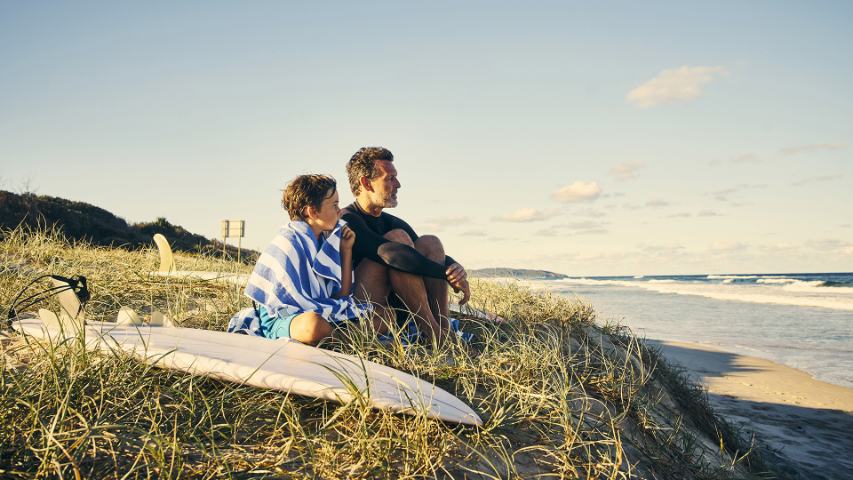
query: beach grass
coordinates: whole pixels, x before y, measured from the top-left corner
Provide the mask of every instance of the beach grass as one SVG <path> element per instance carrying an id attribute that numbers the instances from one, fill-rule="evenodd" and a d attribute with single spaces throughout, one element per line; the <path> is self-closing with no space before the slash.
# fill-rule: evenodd
<path id="1" fill-rule="evenodd" d="M 325 346 L 396 368 L 435 383 L 467 403 L 485 420 L 482 428 L 449 424 L 418 415 L 402 415 L 371 409 L 361 394 L 345 405 L 155 368 L 124 355 L 85 351 L 80 341 L 70 340 L 58 345 L 38 343 L 7 331 L 0 345 L 0 477 L 19 478 L 223 478 L 700 478 L 768 478 L 767 469 L 746 438 L 712 412 L 703 391 L 622 326 L 596 324 L 596 312 L 584 302 L 535 292 L 518 285 L 473 280 L 472 305 L 509 319 L 500 324 L 463 317 L 463 328 L 477 335 L 472 343 L 449 342 L 440 348 L 427 342 L 407 347 L 397 342 L 382 344 L 367 324 L 346 329 L 340 339 Z M 20 289 L 39 274 L 86 275 L 93 295 L 86 312 L 89 319 L 111 321 L 123 305 L 141 312 L 163 311 L 180 326 L 223 331 L 231 314 L 250 303 L 234 285 L 153 277 L 146 274 L 157 269 L 158 255 L 155 249 L 132 251 L 69 242 L 53 229 L 3 231 L 0 243 L 0 304 L 5 312 Z M 251 267 L 207 256 L 177 254 L 180 269 L 248 273 Z M 59 310 L 54 299 L 39 306 Z"/>

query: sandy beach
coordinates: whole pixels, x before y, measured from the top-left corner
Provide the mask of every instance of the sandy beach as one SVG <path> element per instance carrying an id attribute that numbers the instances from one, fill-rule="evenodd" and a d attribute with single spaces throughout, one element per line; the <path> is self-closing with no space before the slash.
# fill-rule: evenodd
<path id="1" fill-rule="evenodd" d="M 736 354 L 700 344 L 647 340 L 650 344 L 659 346 L 667 358 L 685 367 L 693 378 L 707 387 L 709 398 L 716 410 L 747 431 L 753 432 L 780 456 L 791 462 L 790 478 L 818 478 L 835 479 L 848 478 L 853 467 L 853 389 L 822 382 L 801 371 L 763 359 Z"/>

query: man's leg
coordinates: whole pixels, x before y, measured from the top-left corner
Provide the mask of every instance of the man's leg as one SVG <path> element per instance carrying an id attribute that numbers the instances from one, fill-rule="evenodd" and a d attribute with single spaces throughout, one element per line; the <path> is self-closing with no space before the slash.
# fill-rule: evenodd
<path id="1" fill-rule="evenodd" d="M 443 329 L 436 319 L 431 310 L 426 288 L 423 278 L 419 276 L 395 270 L 365 259 L 361 262 L 356 270 L 356 294 L 358 298 L 366 298 L 358 295 L 366 295 L 373 303 L 378 303 L 383 307 L 387 307 L 387 297 L 392 289 L 415 315 L 416 320 L 422 332 L 432 334 L 441 340 L 450 330 Z M 385 235 L 386 239 L 414 247 L 414 243 L 405 231 L 396 228 Z M 360 276 L 360 270 L 365 262 L 369 262 Z"/>
<path id="2" fill-rule="evenodd" d="M 442 328 L 449 328 L 448 311 L 448 284 L 446 280 L 427 277 L 423 277 L 429 304 L 434 317 L 438 320 Z M 425 235 L 418 238 L 414 246 L 418 251 L 431 260 L 442 265 L 445 263 L 445 254 L 443 246 L 438 237 L 431 235 Z"/>
<path id="3" fill-rule="evenodd" d="M 381 334 L 387 333 L 390 325 L 394 325 L 396 321 L 393 309 L 389 307 L 388 301 L 391 285 L 387 267 L 368 259 L 362 259 L 355 271 L 355 283 L 353 289 L 355 298 L 363 302 L 370 302 L 374 308 L 373 324 L 376 331 Z"/>

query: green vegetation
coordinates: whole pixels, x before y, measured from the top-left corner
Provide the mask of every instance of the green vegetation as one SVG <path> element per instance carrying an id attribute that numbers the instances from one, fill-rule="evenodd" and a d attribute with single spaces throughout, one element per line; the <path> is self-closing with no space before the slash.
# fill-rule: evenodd
<path id="1" fill-rule="evenodd" d="M 703 393 L 623 328 L 595 325 L 595 313 L 589 305 L 516 287 L 475 280 L 473 306 L 494 312 L 510 320 L 502 325 L 463 319 L 463 327 L 478 336 L 472 345 L 450 344 L 445 347 L 381 345 L 367 326 L 350 328 L 342 341 L 329 346 L 427 378 L 471 405 L 486 422 L 482 428 L 446 424 L 419 416 L 398 415 L 369 409 L 359 398 L 342 405 L 152 368 L 124 356 L 86 352 L 76 340 L 56 346 L 34 343 L 12 333 L 0 342 L 0 477 L 127 478 L 146 477 L 429 478 L 756 478 L 764 466 L 749 453 L 749 444 L 710 411 Z M 223 330 L 231 314 L 248 303 L 239 290 L 229 285 L 148 277 L 145 272 L 155 270 L 159 255 L 151 248 L 134 252 L 65 241 L 56 231 L 30 231 L 20 228 L 4 233 L 0 246 L 0 304 L 6 310 L 17 292 L 38 274 L 87 275 L 93 295 L 86 314 L 96 320 L 114 319 L 120 306 L 167 312 L 181 326 Z M 183 269 L 247 272 L 249 267 L 198 255 L 177 255 Z"/>
<path id="2" fill-rule="evenodd" d="M 31 193 L 16 194 L 11 192 L 0 190 L 0 240 L 4 231 L 10 231 L 18 227 L 58 229 L 65 238 L 80 241 L 85 241 L 98 246 L 109 246 L 134 249 L 150 245 L 151 238 L 156 232 L 167 236 L 174 251 L 208 254 L 221 254 L 223 247 L 222 242 L 192 233 L 179 226 L 171 224 L 164 218 L 158 218 L 152 222 L 129 224 L 123 219 L 102 208 L 87 203 Z M 253 264 L 259 254 L 253 250 L 243 249 L 241 257 L 246 263 Z M 226 245 L 226 252 L 232 258 L 237 258 L 237 248 L 231 245 Z"/>

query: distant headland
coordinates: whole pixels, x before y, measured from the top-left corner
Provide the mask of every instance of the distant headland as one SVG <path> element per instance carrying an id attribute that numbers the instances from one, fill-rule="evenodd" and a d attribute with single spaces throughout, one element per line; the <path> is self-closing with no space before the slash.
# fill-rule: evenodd
<path id="1" fill-rule="evenodd" d="M 543 270 L 510 268 L 504 267 L 496 267 L 492 268 L 486 268 L 471 270 L 470 273 L 474 276 L 486 278 L 494 278 L 499 277 L 504 278 L 508 277 L 529 280 L 551 280 L 567 278 L 569 276 L 562 274 Z"/>

